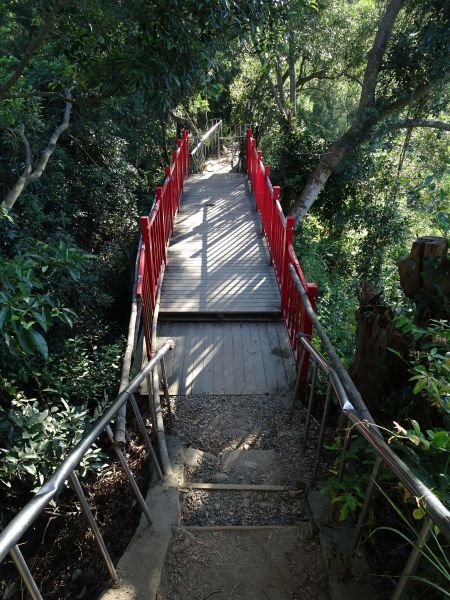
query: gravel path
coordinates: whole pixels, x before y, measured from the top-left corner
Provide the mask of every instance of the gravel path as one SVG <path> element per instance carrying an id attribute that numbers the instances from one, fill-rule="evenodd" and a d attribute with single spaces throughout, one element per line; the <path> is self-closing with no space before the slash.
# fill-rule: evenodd
<path id="1" fill-rule="evenodd" d="M 303 491 L 279 492 L 216 491 L 212 492 L 201 490 L 189 490 L 189 493 L 181 493 L 182 519 L 183 525 L 208 526 L 254 526 L 283 525 L 293 525 L 310 519 L 308 510 L 305 505 Z"/>
<path id="2" fill-rule="evenodd" d="M 171 550 L 167 558 L 158 600 L 205 600 L 211 598 L 215 600 L 328 600 L 326 574 L 322 563 L 319 545 L 311 526 L 290 528 L 231 532 L 191 531 L 181 528 L 175 532 Z"/>
<path id="3" fill-rule="evenodd" d="M 222 453 L 228 450 L 270 449 L 274 451 L 277 467 L 263 477 L 259 476 L 251 483 L 293 484 L 298 480 L 304 481 L 309 479 L 313 462 L 315 447 L 308 448 L 304 454 L 301 448 L 304 430 L 305 410 L 301 407 L 295 409 L 292 419 L 290 417 L 291 395 L 281 395 L 274 396 L 265 395 L 231 396 L 193 396 L 172 398 L 172 409 L 174 413 L 174 434 L 180 437 L 184 448 L 193 447 L 215 456 L 219 462 L 205 461 L 193 468 L 187 468 L 186 478 L 195 481 L 212 481 L 218 467 Z M 310 439 L 317 438 L 318 428 L 314 420 L 310 432 Z"/>
<path id="4" fill-rule="evenodd" d="M 181 493 L 182 523 L 193 525 L 289 525 L 310 519 L 304 500 L 305 483 L 310 477 L 314 456 L 314 446 L 303 452 L 301 446 L 303 439 L 305 412 L 302 407 L 295 409 L 292 419 L 290 413 L 291 395 L 280 395 L 274 396 L 267 395 L 227 396 L 185 396 L 172 398 L 172 409 L 174 417 L 173 433 L 180 438 L 184 449 L 185 469 L 185 481 L 219 483 L 288 485 L 293 488 L 293 492 L 261 492 L 189 490 Z M 310 435 L 316 437 L 318 432 L 317 424 L 313 421 Z"/>

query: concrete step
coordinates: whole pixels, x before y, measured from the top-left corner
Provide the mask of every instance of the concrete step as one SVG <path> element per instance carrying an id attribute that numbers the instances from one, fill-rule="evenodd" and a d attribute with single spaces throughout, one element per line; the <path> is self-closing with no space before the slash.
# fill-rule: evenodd
<path id="1" fill-rule="evenodd" d="M 180 516 L 179 491 L 178 490 L 179 480 L 183 481 L 183 465 L 181 457 L 181 444 L 178 439 L 167 435 L 169 455 L 174 475 L 166 478 L 163 482 L 157 481 L 151 484 L 146 498 L 146 502 L 152 515 L 153 522 L 150 526 L 143 516 L 136 532 L 117 566 L 117 570 L 120 578 L 120 586 L 108 590 L 101 595 L 99 600 L 156 600 L 162 572 L 172 536 L 172 528 L 179 526 Z"/>

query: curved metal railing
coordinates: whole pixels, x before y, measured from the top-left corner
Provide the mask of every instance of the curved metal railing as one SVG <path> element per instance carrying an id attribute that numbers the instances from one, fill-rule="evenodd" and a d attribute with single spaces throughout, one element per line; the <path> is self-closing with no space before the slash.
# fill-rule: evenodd
<path id="1" fill-rule="evenodd" d="M 415 498 L 427 515 L 422 528 L 392 597 L 393 600 L 399 600 L 410 577 L 414 573 L 421 555 L 420 548 L 426 543 L 433 525 L 437 526 L 444 536 L 450 541 L 450 512 L 433 492 L 393 450 L 386 442 L 350 378 L 344 381 L 341 374 L 346 371 L 336 354 L 314 311 L 305 288 L 297 273 L 296 267 L 290 262 L 289 267 L 293 281 L 297 289 L 306 312 L 329 355 L 328 360 L 316 349 L 310 340 L 310 335 L 298 334 L 298 341 L 301 349 L 299 370 L 294 397 L 294 403 L 301 385 L 302 364 L 307 356 L 311 361 L 311 383 L 309 393 L 303 447 L 307 447 L 318 369 L 322 371 L 328 380 L 327 389 L 310 484 L 315 482 L 324 443 L 325 433 L 333 392 L 337 400 L 342 417 L 348 421 L 349 426 L 346 430 L 337 480 L 341 483 L 344 473 L 346 457 L 352 431 L 356 431 L 366 440 L 373 450 L 376 457 L 364 501 L 347 554 L 351 555 L 357 549 L 376 487 L 377 478 L 382 464 L 386 466 Z M 353 399 L 359 400 L 356 407 Z"/>
<path id="2" fill-rule="evenodd" d="M 190 164 L 191 168 L 191 173 L 201 173 L 204 169 L 206 161 L 213 153 L 217 152 L 217 158 L 220 158 L 220 140 L 222 133 L 222 119 L 212 119 L 212 125 L 202 137 L 193 139 L 194 146 L 190 154 L 191 158 Z"/>
<path id="3" fill-rule="evenodd" d="M 133 394 L 158 365 L 165 371 L 164 358 L 167 353 L 174 348 L 174 342 L 169 340 L 153 357 L 137 376 L 129 383 L 103 415 L 99 417 L 91 428 L 61 463 L 54 473 L 42 486 L 34 496 L 6 527 L 0 535 L 0 562 L 9 554 L 14 562 L 31 597 L 35 600 L 43 600 L 39 590 L 27 565 L 18 545 L 24 534 L 52 500 L 56 499 L 68 479 L 69 479 L 94 536 L 110 576 L 117 583 L 118 576 L 75 471 L 86 453 L 92 446 L 103 432 L 105 432 L 128 479 L 133 492 L 149 523 L 153 522 L 151 514 L 122 452 L 115 444 L 110 424 L 123 405 L 130 401 L 138 426 L 151 454 L 154 466 L 160 478 L 164 477 L 142 415 Z"/>

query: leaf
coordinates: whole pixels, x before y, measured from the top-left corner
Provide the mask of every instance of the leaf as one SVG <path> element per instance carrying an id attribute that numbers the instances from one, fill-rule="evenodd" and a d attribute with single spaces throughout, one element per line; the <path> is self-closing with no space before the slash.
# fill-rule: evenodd
<path id="1" fill-rule="evenodd" d="M 32 330 L 29 332 L 32 334 L 34 341 L 35 346 L 47 361 L 48 358 L 48 347 L 47 343 L 45 339 L 39 332 Z"/>
<path id="2" fill-rule="evenodd" d="M 36 467 L 34 464 L 28 464 L 30 465 L 23 464 L 23 469 L 27 472 L 32 475 L 36 475 L 37 472 Z"/>
<path id="3" fill-rule="evenodd" d="M 400 358 L 402 358 L 402 357 L 399 351 L 396 350 L 392 348 L 388 347 L 387 346 L 387 350 L 394 354 L 395 355 Z"/>
<path id="4" fill-rule="evenodd" d="M 417 446 L 421 445 L 420 444 L 420 439 L 417 435 L 411 434 L 409 434 L 408 437 L 411 442 Z"/>
<path id="5" fill-rule="evenodd" d="M 414 510 L 413 511 L 413 515 L 414 519 L 419 520 L 421 520 L 426 514 L 422 507 L 419 507 Z"/>
<path id="6" fill-rule="evenodd" d="M 432 439 L 432 446 L 438 449 L 445 448 L 449 442 L 450 434 L 446 431 L 438 431 L 433 434 Z"/>
<path id="7" fill-rule="evenodd" d="M 412 418 L 411 423 L 412 425 L 416 434 L 419 435 L 421 434 L 421 430 L 419 425 L 417 421 L 413 419 Z"/>
<path id="8" fill-rule="evenodd" d="M 80 276 L 80 272 L 77 270 L 71 267 L 68 267 L 68 271 L 69 275 L 73 281 L 77 282 L 79 280 Z"/>
<path id="9" fill-rule="evenodd" d="M 17 334 L 17 339 L 20 346 L 23 351 L 28 354 L 32 354 L 35 348 L 35 344 L 34 339 L 30 331 L 30 330 L 23 328 L 19 328 Z"/>
<path id="10" fill-rule="evenodd" d="M 5 322 L 8 318 L 9 321 L 9 317 L 10 313 L 11 312 L 9 307 L 4 307 L 0 312 L 0 331 L 3 330 Z"/>
<path id="11" fill-rule="evenodd" d="M 417 394 L 418 393 L 425 387 L 427 381 L 425 378 L 421 379 L 423 378 L 419 379 L 414 387 L 413 392 L 413 394 Z"/>

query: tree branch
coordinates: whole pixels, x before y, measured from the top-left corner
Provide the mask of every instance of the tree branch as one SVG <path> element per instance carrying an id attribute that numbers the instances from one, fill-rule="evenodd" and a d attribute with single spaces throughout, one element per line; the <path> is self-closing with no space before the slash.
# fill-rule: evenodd
<path id="1" fill-rule="evenodd" d="M 387 129 L 414 128 L 418 127 L 427 128 L 432 128 L 446 131 L 450 131 L 450 123 L 442 121 L 436 120 L 412 119 L 405 119 L 394 123 L 387 124 Z M 380 135 L 384 133 L 386 129 L 381 129 L 374 132 L 374 136 Z"/>
<path id="2" fill-rule="evenodd" d="M 436 86 L 446 82 L 450 79 L 450 70 L 444 73 L 411 91 L 399 97 L 388 104 L 380 105 L 376 107 L 379 112 L 380 116 L 379 120 L 387 117 L 393 113 L 399 111 L 408 105 L 420 99 L 433 90 Z"/>
<path id="3" fill-rule="evenodd" d="M 344 134 L 329 146 L 310 175 L 295 204 L 293 210 L 297 225 L 314 203 L 331 175 L 348 154 L 356 147 L 368 138 L 374 127 L 378 123 L 396 109 L 392 108 L 396 103 L 384 107 L 376 103 L 375 92 L 378 78 L 386 48 L 400 10 L 405 0 L 390 0 L 379 24 L 372 47 L 369 53 L 365 71 L 359 105 L 359 113 L 351 125 Z"/>
<path id="4" fill-rule="evenodd" d="M 288 44 L 288 52 L 289 74 L 289 97 L 292 114 L 295 116 L 296 115 L 297 93 L 297 87 L 295 67 L 295 42 L 294 33 L 292 29 L 289 31 Z"/>
<path id="5" fill-rule="evenodd" d="M 43 43 L 45 38 L 50 30 L 56 18 L 61 11 L 71 0 L 56 0 L 44 24 L 37 37 L 31 41 L 22 58 L 19 62 L 13 74 L 0 87 L 0 101 L 3 100 L 11 88 L 18 80 L 23 73 L 29 62 L 33 56 Z"/>
<path id="6" fill-rule="evenodd" d="M 297 79 L 296 86 L 297 90 L 300 90 L 305 84 L 313 79 L 327 79 L 326 73 L 327 73 L 326 69 L 322 69 L 317 71 L 312 72 L 309 74 L 304 76 Z"/>
<path id="7" fill-rule="evenodd" d="M 405 0 L 390 0 L 377 31 L 374 42 L 368 56 L 368 61 L 365 70 L 359 108 L 363 109 L 375 103 L 375 92 L 378 76 L 387 45 L 399 12 Z"/>
<path id="8" fill-rule="evenodd" d="M 282 77 L 280 62 L 278 57 L 276 57 L 275 62 L 275 68 L 276 78 L 277 82 L 278 96 L 283 107 L 283 113 L 287 114 L 286 106 L 286 102 L 284 89 L 284 85 Z"/>
<path id="9" fill-rule="evenodd" d="M 63 121 L 53 132 L 46 147 L 42 153 L 41 157 L 34 171 L 32 171 L 31 160 L 31 153 L 28 141 L 24 134 L 21 134 L 21 138 L 24 145 L 26 158 L 25 159 L 25 168 L 22 174 L 5 197 L 2 204 L 4 208 L 11 209 L 22 192 L 29 184 L 35 182 L 42 174 L 45 169 L 49 159 L 54 151 L 57 142 L 61 134 L 68 128 L 70 116 L 72 108 L 71 93 L 68 89 L 65 92 L 66 105 L 65 106 Z"/>

